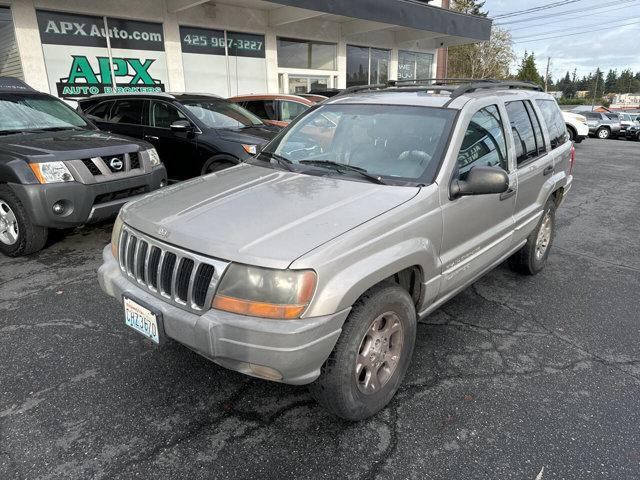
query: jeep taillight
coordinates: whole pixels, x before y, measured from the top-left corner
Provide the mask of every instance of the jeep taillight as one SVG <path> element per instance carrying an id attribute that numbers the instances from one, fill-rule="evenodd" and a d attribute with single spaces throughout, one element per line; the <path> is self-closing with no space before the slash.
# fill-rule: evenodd
<path id="1" fill-rule="evenodd" d="M 575 147 L 572 143 L 571 148 L 570 158 L 569 173 L 571 176 L 573 169 L 575 161 Z"/>

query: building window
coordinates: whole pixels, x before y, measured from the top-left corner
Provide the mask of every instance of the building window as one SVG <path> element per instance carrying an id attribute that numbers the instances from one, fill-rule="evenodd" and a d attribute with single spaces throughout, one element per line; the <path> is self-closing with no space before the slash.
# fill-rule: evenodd
<path id="1" fill-rule="evenodd" d="M 390 51 L 386 50 L 367 47 L 363 47 L 347 45 L 347 87 L 361 85 L 384 83 L 388 80 L 389 74 Z"/>
<path id="2" fill-rule="evenodd" d="M 398 56 L 398 80 L 413 79 L 425 79 L 432 78 L 432 68 L 434 56 L 432 54 L 403 51 L 399 51 Z"/>
<path id="3" fill-rule="evenodd" d="M 278 66 L 282 68 L 314 69 L 323 70 L 336 70 L 336 64 L 337 48 L 336 44 L 284 38 L 278 38 L 277 41 Z"/>

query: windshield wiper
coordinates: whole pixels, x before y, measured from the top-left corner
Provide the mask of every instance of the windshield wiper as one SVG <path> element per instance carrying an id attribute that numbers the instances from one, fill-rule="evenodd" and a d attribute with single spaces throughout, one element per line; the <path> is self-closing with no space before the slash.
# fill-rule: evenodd
<path id="1" fill-rule="evenodd" d="M 302 160 L 297 163 L 329 168 L 341 173 L 345 173 L 345 171 L 353 172 L 358 174 L 374 183 L 385 185 L 389 185 L 381 177 L 373 175 L 367 172 L 367 170 L 363 168 L 337 162 L 322 160 Z"/>
<path id="2" fill-rule="evenodd" d="M 274 160 L 280 165 L 289 171 L 295 171 L 291 166 L 293 162 L 286 158 L 280 155 L 270 152 L 260 152 L 257 157 L 264 156 Z"/>

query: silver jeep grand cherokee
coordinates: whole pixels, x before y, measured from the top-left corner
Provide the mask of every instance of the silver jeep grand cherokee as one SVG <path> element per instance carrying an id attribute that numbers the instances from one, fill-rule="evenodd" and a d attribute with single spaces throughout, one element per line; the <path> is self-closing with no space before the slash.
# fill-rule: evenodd
<path id="1" fill-rule="evenodd" d="M 333 413 L 350 421 L 369 417 L 384 407 L 397 391 L 412 357 L 418 321 L 505 259 L 520 273 L 535 274 L 544 267 L 554 236 L 556 210 L 572 184 L 573 151 L 560 110 L 553 98 L 527 83 L 486 81 L 460 85 L 409 83 L 361 87 L 324 102 L 296 120 L 247 163 L 162 190 L 124 206 L 114 227 L 111 247 L 105 247 L 99 278 L 103 290 L 124 304 L 125 323 L 158 343 L 172 338 L 225 367 L 265 379 L 292 384 L 309 384 L 314 398 Z"/>

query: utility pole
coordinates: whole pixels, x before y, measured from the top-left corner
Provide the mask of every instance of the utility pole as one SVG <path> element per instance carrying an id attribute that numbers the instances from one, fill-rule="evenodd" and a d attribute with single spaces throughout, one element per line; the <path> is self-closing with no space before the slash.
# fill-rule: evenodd
<path id="1" fill-rule="evenodd" d="M 546 69 L 544 84 L 545 92 L 549 91 L 548 90 L 549 69 L 550 67 L 550 57 L 548 57 Z"/>
<path id="2" fill-rule="evenodd" d="M 594 91 L 592 105 L 592 110 L 590 111 L 593 111 L 595 107 L 595 101 L 597 92 L 599 76 L 598 73 L 598 71 L 596 71 L 596 75 L 595 73 L 596 79 Z"/>

